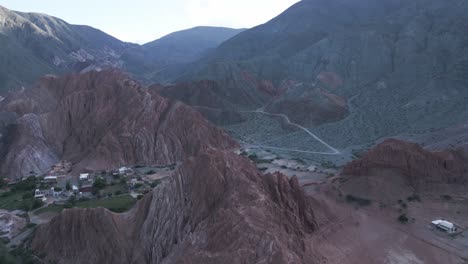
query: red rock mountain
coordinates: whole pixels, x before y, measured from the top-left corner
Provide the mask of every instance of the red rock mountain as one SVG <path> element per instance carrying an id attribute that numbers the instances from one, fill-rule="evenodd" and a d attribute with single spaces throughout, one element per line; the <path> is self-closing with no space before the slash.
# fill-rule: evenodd
<path id="1" fill-rule="evenodd" d="M 32 88 L 9 96 L 1 106 L 3 111 L 17 113 L 17 124 L 10 127 L 1 161 L 1 172 L 12 177 L 23 176 L 31 171 L 44 172 L 61 159 L 71 160 L 77 168 L 103 169 L 130 164 L 171 164 L 210 148 L 214 147 L 222 149 L 234 148 L 238 144 L 222 130 L 217 128 L 204 119 L 198 112 L 178 101 L 163 98 L 150 89 L 145 88 L 125 75 L 115 71 L 108 70 L 100 72 L 91 72 L 79 75 L 70 75 L 60 78 L 49 76 L 42 79 Z"/>
<path id="2" fill-rule="evenodd" d="M 422 148 L 419 145 L 394 139 L 388 139 L 371 150 L 361 159 L 352 162 L 344 168 L 343 174 L 347 176 L 344 185 L 346 189 L 354 193 L 378 197 L 385 196 L 385 193 L 392 193 L 396 195 L 400 192 L 421 192 L 438 193 L 462 191 L 468 187 L 468 170 L 467 161 L 462 152 L 456 151 L 448 151 L 431 152 Z"/>
<path id="3" fill-rule="evenodd" d="M 147 195 L 130 211 L 124 214 L 116 214 L 103 209 L 76 209 L 66 210 L 47 224 L 39 226 L 32 241 L 32 250 L 40 255 L 45 255 L 46 261 L 71 264 L 80 263 L 201 263 L 205 264 L 226 263 L 322 263 L 323 258 L 314 252 L 312 244 L 308 242 L 317 226 L 311 203 L 300 188 L 296 177 L 289 179 L 282 174 L 262 175 L 248 159 L 231 153 L 217 150 L 209 150 L 199 156 L 187 159 L 176 171 L 170 180 L 164 182 Z"/>

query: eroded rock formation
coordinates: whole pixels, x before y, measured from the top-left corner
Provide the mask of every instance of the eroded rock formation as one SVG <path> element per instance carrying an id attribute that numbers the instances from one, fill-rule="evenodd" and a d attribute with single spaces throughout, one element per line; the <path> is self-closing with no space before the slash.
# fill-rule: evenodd
<path id="1" fill-rule="evenodd" d="M 248 263 L 321 263 L 322 257 L 315 253 L 307 241 L 317 226 L 311 204 L 300 188 L 296 178 L 289 179 L 282 174 L 262 175 L 249 160 L 231 153 L 214 150 L 210 150 L 198 157 L 190 158 L 180 166 L 169 180 L 161 184 L 148 194 L 127 214 L 115 214 L 103 209 L 77 209 L 67 210 L 47 224 L 39 226 L 32 242 L 32 249 L 39 254 L 44 252 L 47 260 L 58 263 Z"/>
<path id="2" fill-rule="evenodd" d="M 12 177 L 25 175 L 32 171 L 39 173 L 45 171 L 62 159 L 68 160 L 74 163 L 74 168 L 106 169 L 125 164 L 171 164 L 209 148 L 214 147 L 223 149 L 234 147 L 238 144 L 222 130 L 217 128 L 204 119 L 198 112 L 178 101 L 165 99 L 153 91 L 145 88 L 125 75 L 115 71 L 108 70 L 100 72 L 91 72 L 79 75 L 71 75 L 60 78 L 49 76 L 42 79 L 32 88 L 15 94 L 6 99 L 2 107 L 3 111 L 16 113 L 18 117 L 17 123 L 10 128 L 9 143 L 1 161 L 1 172 Z"/>

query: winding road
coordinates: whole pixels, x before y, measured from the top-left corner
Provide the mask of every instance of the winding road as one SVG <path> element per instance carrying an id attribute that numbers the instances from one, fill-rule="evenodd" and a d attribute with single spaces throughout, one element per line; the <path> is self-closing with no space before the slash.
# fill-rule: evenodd
<path id="1" fill-rule="evenodd" d="M 284 114 L 280 114 L 265 112 L 262 107 L 258 109 L 252 111 L 235 111 L 241 113 L 257 113 L 266 115 L 270 116 L 274 116 L 283 118 L 288 124 L 293 126 L 305 132 L 313 138 L 322 144 L 326 147 L 332 151 L 330 152 L 321 152 L 309 151 L 294 149 L 282 148 L 269 146 L 257 145 L 247 145 L 248 147 L 253 148 L 260 148 L 280 150 L 296 152 L 312 154 L 327 155 L 338 155 L 342 153 L 339 150 L 333 147 L 317 136 L 308 129 L 296 123 L 292 122 L 289 117 Z M 198 108 L 207 109 L 217 111 L 225 111 L 220 109 L 208 107 L 200 106 L 196 106 L 192 105 L 193 107 Z"/>

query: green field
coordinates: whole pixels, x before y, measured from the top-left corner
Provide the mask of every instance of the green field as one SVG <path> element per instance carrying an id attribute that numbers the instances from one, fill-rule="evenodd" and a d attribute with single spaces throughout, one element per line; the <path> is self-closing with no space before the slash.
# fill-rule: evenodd
<path id="1" fill-rule="evenodd" d="M 90 200 L 86 201 L 77 201 L 74 207 L 79 208 L 94 208 L 101 207 L 106 208 L 114 212 L 123 212 L 127 211 L 132 208 L 136 201 L 134 198 L 127 194 L 128 195 L 114 196 L 109 198 L 95 199 Z M 51 212 L 56 213 L 60 213 L 65 207 L 61 205 L 51 205 L 37 210 L 34 214 L 38 215 Z"/>
<path id="2" fill-rule="evenodd" d="M 0 207 L 1 209 L 10 210 L 15 210 L 19 209 L 24 210 L 25 207 L 29 207 L 33 200 L 29 199 L 25 199 L 24 201 L 23 196 L 27 193 L 29 193 L 29 191 L 19 191 L 17 192 L 10 192 L 0 195 Z"/>
<path id="3" fill-rule="evenodd" d="M 75 207 L 82 208 L 90 208 L 103 207 L 108 209 L 114 212 L 123 212 L 127 211 L 131 208 L 132 208 L 136 201 L 134 198 L 127 194 L 125 195 L 117 196 L 113 196 L 113 197 L 94 200 L 84 201 L 78 201 L 75 206 Z"/>

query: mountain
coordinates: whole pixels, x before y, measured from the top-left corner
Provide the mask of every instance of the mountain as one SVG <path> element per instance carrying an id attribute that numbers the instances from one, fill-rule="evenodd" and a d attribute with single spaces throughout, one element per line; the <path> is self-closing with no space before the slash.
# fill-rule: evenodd
<path id="1" fill-rule="evenodd" d="M 120 68 L 147 82 L 166 78 L 164 72 L 168 69 L 174 70 L 179 66 L 193 61 L 199 58 L 210 49 L 214 48 L 227 39 L 242 31 L 242 29 L 236 29 L 209 27 L 198 27 L 174 33 L 142 46 L 135 44 L 123 42 L 97 29 L 87 26 L 70 24 L 58 18 L 43 14 L 16 12 L 0 6 L 0 46 L 2 50 L 0 57 L 0 94 L 4 94 L 9 90 L 16 90 L 24 86 L 28 86 L 45 74 L 60 74 L 112 68 Z"/>
<path id="2" fill-rule="evenodd" d="M 4 93 L 5 91 L 29 85 L 43 75 L 53 73 L 77 72 L 106 67 L 121 67 L 123 62 L 119 58 L 123 51 L 134 44 L 125 43 L 101 31 L 87 26 L 71 25 L 60 19 L 43 14 L 15 12 L 0 6 L 0 47 L 2 48 L 0 68 L 0 92 Z"/>
<path id="3" fill-rule="evenodd" d="M 168 181 L 163 182 L 136 204 L 132 210 L 125 214 L 115 214 L 103 208 L 66 210 L 50 222 L 38 227 L 31 244 L 34 253 L 53 263 L 250 263 L 323 263 L 324 257 L 314 251 L 314 247 L 308 241 L 317 229 L 311 198 L 306 196 L 300 188 L 296 177 L 289 179 L 280 173 L 274 174 L 262 175 L 248 159 L 231 153 L 212 149 L 195 157 L 186 160 L 176 171 Z"/>
<path id="4" fill-rule="evenodd" d="M 464 122 L 468 117 L 468 108 L 464 107 L 468 97 L 468 40 L 464 31 L 468 24 L 468 3 L 461 1 L 418 0 L 414 1 L 390 0 L 379 2 L 371 0 L 346 1 L 342 0 L 302 0 L 271 21 L 241 33 L 223 43 L 215 50 L 188 68 L 179 80 L 211 80 L 217 82 L 219 89 L 212 95 L 223 102 L 223 110 L 266 109 L 271 112 L 288 114 L 289 118 L 309 128 L 326 141 L 340 148 L 372 142 L 380 138 L 399 134 L 404 132 L 419 133 Z M 193 102 L 193 104 L 203 106 L 203 102 Z"/>
<path id="5" fill-rule="evenodd" d="M 125 75 L 115 70 L 104 70 L 100 72 L 93 71 L 83 74 L 68 75 L 60 78 L 52 76 L 44 77 L 32 88 L 9 94 L 0 106 L 5 120 L 4 131 L 8 131 L 2 136 L 2 151 L 0 166 L 2 173 L 11 177 L 27 176 L 30 172 L 43 173 L 49 170 L 51 166 L 64 159 L 71 161 L 76 169 L 85 168 L 101 170 L 129 164 L 173 164 L 208 148 L 215 147 L 225 149 L 236 147 L 237 143 L 222 130 L 209 123 L 199 113 L 180 102 L 163 98 L 151 90 L 145 88 Z M 8 114 L 16 114 L 16 121 L 12 121 Z"/>
<path id="6" fill-rule="evenodd" d="M 209 51 L 215 48 L 225 41 L 231 38 L 245 29 L 235 29 L 220 27 L 211 27 L 201 26 L 185 30 L 175 32 L 141 46 L 128 49 L 123 56 L 124 60 L 129 62 L 127 69 L 133 73 L 139 78 L 154 82 L 166 82 L 173 76 L 184 68 L 184 65 L 195 61 L 199 59 Z"/>

